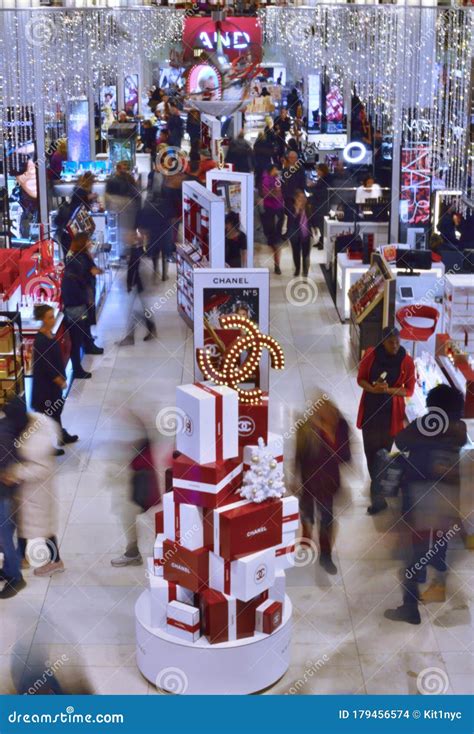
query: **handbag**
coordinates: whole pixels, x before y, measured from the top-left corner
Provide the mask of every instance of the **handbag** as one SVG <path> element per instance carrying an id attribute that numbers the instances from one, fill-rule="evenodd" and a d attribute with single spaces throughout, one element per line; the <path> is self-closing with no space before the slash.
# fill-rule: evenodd
<path id="1" fill-rule="evenodd" d="M 396 497 L 400 491 L 404 476 L 407 460 L 404 454 L 400 453 L 394 454 L 389 453 L 386 449 L 381 449 L 375 454 L 372 489 L 373 494 L 382 497 Z"/>
<path id="2" fill-rule="evenodd" d="M 132 501 L 145 511 L 158 504 L 161 499 L 161 495 L 151 450 L 151 446 L 148 440 L 146 440 L 137 454 L 132 461 L 130 466 L 132 473 Z"/>

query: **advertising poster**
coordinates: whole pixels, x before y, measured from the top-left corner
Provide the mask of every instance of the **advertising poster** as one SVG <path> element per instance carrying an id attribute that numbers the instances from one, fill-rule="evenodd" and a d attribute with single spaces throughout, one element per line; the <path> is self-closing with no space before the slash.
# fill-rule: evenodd
<path id="1" fill-rule="evenodd" d="M 36 241 L 39 236 L 39 205 L 36 155 L 34 115 L 31 107 L 7 107 L 4 123 L 4 150 L 6 181 L 8 197 L 8 211 L 10 227 L 9 232 L 10 243 L 25 241 Z"/>
<path id="2" fill-rule="evenodd" d="M 138 74 L 130 74 L 125 76 L 124 81 L 124 108 L 129 116 L 136 116 L 138 113 L 139 89 L 139 83 Z"/>
<path id="3" fill-rule="evenodd" d="M 100 88 L 100 103 L 101 125 L 101 135 L 102 139 L 106 139 L 108 129 L 116 118 L 117 112 L 117 89 L 116 85 L 105 85 Z"/>
<path id="4" fill-rule="evenodd" d="M 89 117 L 89 104 L 86 98 L 72 100 L 68 102 L 67 111 L 67 131 L 68 153 L 68 160 L 79 162 L 91 160 Z"/>
<path id="5" fill-rule="evenodd" d="M 431 170 L 430 159 L 430 147 L 426 144 L 417 144 L 403 147 L 401 153 L 401 179 L 400 202 L 400 215 L 402 224 L 409 226 L 421 226 L 428 225 L 430 220 Z"/>
<path id="6" fill-rule="evenodd" d="M 307 83 L 307 95 L 308 103 L 307 110 L 308 130 L 321 130 L 321 78 L 319 74 L 308 74 Z"/>
<path id="7" fill-rule="evenodd" d="M 194 344 L 195 350 L 200 347 L 207 346 L 211 353 L 215 366 L 219 368 L 220 354 L 240 335 L 240 330 L 225 330 L 220 327 L 220 317 L 229 314 L 237 314 L 245 316 L 258 325 L 261 333 L 268 333 L 269 323 L 269 271 L 265 268 L 249 268 L 236 271 L 226 269 L 197 269 L 194 273 Z M 268 353 L 264 351 L 259 372 L 260 387 L 265 390 L 268 388 Z M 199 368 L 195 365 L 195 379 L 201 379 Z"/>
<path id="8" fill-rule="evenodd" d="M 331 84 L 326 94 L 326 109 L 325 111 L 327 123 L 327 132 L 337 132 L 343 129 L 344 111 L 344 103 L 342 91 L 336 84 Z"/>
<path id="9" fill-rule="evenodd" d="M 191 68 L 188 74 L 186 84 L 186 91 L 190 94 L 197 94 L 202 95 L 203 99 L 212 100 L 217 100 L 221 98 L 222 90 L 222 83 L 220 74 L 214 66 L 207 64 L 197 64 Z"/>

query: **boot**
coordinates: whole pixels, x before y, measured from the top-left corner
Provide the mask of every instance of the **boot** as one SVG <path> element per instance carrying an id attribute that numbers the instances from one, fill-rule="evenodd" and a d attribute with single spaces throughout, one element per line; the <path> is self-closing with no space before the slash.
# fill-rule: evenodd
<path id="1" fill-rule="evenodd" d="M 168 274 L 168 270 L 169 264 L 165 256 L 163 254 L 162 263 L 162 281 L 167 281 L 169 278 Z"/>
<path id="2" fill-rule="evenodd" d="M 310 264 L 310 259 L 309 257 L 305 257 L 303 261 L 303 276 L 305 277 L 309 276 L 308 275 Z"/>
<path id="3" fill-rule="evenodd" d="M 153 320 L 147 318 L 146 321 L 147 333 L 145 337 L 144 336 L 144 341 L 148 341 L 152 339 L 156 338 L 156 326 Z"/>
<path id="4" fill-rule="evenodd" d="M 429 585 L 425 591 L 420 594 L 420 601 L 425 604 L 430 603 L 442 603 L 446 601 L 446 589 L 445 584 L 434 581 Z"/>
<path id="5" fill-rule="evenodd" d="M 73 435 L 69 434 L 67 430 L 63 428 L 62 433 L 62 437 L 59 443 L 62 446 L 66 444 L 69 444 L 74 443 L 78 441 L 79 437 L 78 435 Z"/>
<path id="6" fill-rule="evenodd" d="M 333 562 L 332 558 L 330 553 L 326 552 L 325 553 L 321 552 L 319 559 L 319 563 L 326 572 L 331 575 L 337 575 L 337 568 Z"/>
<path id="7" fill-rule="evenodd" d="M 389 609 L 384 612 L 384 617 L 392 621 L 403 621 L 415 625 L 419 625 L 421 622 L 420 614 L 417 606 L 413 604 L 408 604 L 404 603 L 399 607 L 395 609 Z"/>
<path id="8" fill-rule="evenodd" d="M 313 524 L 302 522 L 302 535 L 299 542 L 301 546 L 308 545 L 312 545 L 313 541 L 312 539 L 313 529 Z"/>

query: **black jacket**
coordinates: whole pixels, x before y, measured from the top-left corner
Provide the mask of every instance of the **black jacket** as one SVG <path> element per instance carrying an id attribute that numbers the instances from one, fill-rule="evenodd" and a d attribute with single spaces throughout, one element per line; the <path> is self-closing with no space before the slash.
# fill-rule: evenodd
<path id="1" fill-rule="evenodd" d="M 183 122 L 180 115 L 174 114 L 170 115 L 167 121 L 167 128 L 169 133 L 168 142 L 169 145 L 180 149 L 183 135 Z"/>
<path id="2" fill-rule="evenodd" d="M 16 397 L 3 407 L 5 417 L 0 420 L 0 472 L 8 468 L 8 466 L 17 461 L 17 456 L 15 444 L 17 438 L 27 425 L 27 418 L 26 405 L 23 399 Z M 11 498 L 15 487 L 5 485 L 0 481 L 0 499 Z"/>
<path id="3" fill-rule="evenodd" d="M 62 281 L 61 292 L 62 300 L 65 308 L 70 307 L 85 305 L 89 302 L 89 290 L 87 282 L 84 276 L 84 270 L 80 262 L 74 256 L 67 258 Z"/>

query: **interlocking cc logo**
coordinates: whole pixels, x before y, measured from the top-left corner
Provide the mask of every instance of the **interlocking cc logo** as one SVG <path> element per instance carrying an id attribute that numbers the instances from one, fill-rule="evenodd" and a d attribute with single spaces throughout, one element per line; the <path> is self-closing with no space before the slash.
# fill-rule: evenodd
<path id="1" fill-rule="evenodd" d="M 256 569 L 254 579 L 256 584 L 262 583 L 266 577 L 267 573 L 266 565 L 262 564 Z"/>
<path id="2" fill-rule="evenodd" d="M 254 404 L 261 402 L 263 391 L 258 387 L 248 389 L 240 388 L 240 384 L 246 382 L 255 372 L 260 362 L 264 348 L 268 349 L 273 369 L 284 369 L 284 354 L 282 348 L 273 337 L 261 333 L 256 324 L 246 317 L 235 314 L 220 316 L 220 325 L 225 330 L 240 328 L 241 334 L 223 354 L 220 371 L 212 363 L 212 353 L 206 348 L 198 348 L 197 353 L 198 365 L 205 378 L 212 381 L 218 385 L 226 385 L 234 389 L 238 392 L 240 402 Z"/>

